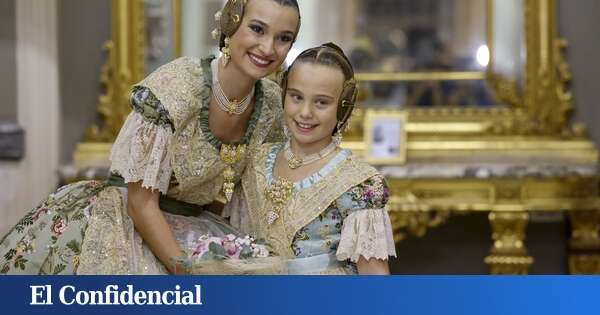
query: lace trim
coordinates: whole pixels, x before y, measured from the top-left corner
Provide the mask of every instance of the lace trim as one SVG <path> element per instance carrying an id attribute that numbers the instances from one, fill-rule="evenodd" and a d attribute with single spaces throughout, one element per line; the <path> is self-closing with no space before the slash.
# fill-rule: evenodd
<path id="1" fill-rule="evenodd" d="M 141 114 L 137 112 L 132 112 L 128 117 L 123 126 L 113 146 L 110 158 L 111 162 L 111 172 L 115 172 L 121 175 L 124 179 L 125 183 L 141 181 L 144 188 L 157 189 L 163 194 L 167 193 L 172 172 L 171 159 L 168 149 L 172 131 L 169 129 L 144 120 Z"/>
<path id="2" fill-rule="evenodd" d="M 336 256 L 338 260 L 345 260 L 349 259 L 353 262 L 357 262 L 362 255 L 366 260 L 373 258 L 387 260 L 389 255 L 396 257 L 395 246 L 389 215 L 385 209 L 381 208 L 379 209 L 368 209 L 356 211 L 352 213 L 344 220 L 341 235 L 341 237 Z"/>
<path id="3" fill-rule="evenodd" d="M 343 149 L 337 153 L 335 157 L 329 161 L 326 165 L 316 172 L 298 181 L 293 183 L 295 192 L 309 188 L 321 180 L 336 168 L 338 164 L 353 154 L 350 150 Z M 277 155 L 284 147 L 285 143 L 278 143 L 272 147 L 267 156 L 265 168 L 266 172 L 267 184 L 269 185 L 273 182 L 274 176 L 274 166 Z"/>

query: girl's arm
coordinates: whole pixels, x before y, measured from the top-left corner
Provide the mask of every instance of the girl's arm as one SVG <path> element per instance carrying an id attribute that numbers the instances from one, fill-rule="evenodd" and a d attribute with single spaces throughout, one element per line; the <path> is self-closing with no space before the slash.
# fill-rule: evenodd
<path id="1" fill-rule="evenodd" d="M 390 273 L 389 269 L 388 260 L 385 260 L 373 258 L 367 260 L 362 256 L 360 256 L 357 265 L 358 270 L 359 274 L 364 275 L 389 275 Z"/>
<path id="2" fill-rule="evenodd" d="M 183 271 L 176 267 L 171 258 L 180 257 L 184 254 L 159 207 L 159 191 L 148 189 L 142 187 L 141 182 L 128 183 L 128 214 L 132 219 L 137 231 L 154 254 L 167 268 L 170 273 L 182 273 Z"/>

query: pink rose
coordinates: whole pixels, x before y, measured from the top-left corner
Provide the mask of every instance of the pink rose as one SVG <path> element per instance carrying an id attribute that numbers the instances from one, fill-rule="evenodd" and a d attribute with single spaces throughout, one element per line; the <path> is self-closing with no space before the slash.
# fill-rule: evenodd
<path id="1" fill-rule="evenodd" d="M 55 222 L 54 223 L 51 228 L 52 232 L 57 236 L 59 236 L 66 230 L 67 226 L 66 222 L 62 219 L 59 220 Z"/>
<path id="2" fill-rule="evenodd" d="M 231 241 L 224 241 L 223 243 L 223 247 L 225 251 L 227 256 L 234 259 L 239 259 L 239 255 L 241 251 L 241 249 L 236 246 L 235 242 Z"/>
<path id="3" fill-rule="evenodd" d="M 192 255 L 195 256 L 202 257 L 209 249 L 209 244 L 208 240 L 202 239 L 200 239 L 195 250 Z"/>

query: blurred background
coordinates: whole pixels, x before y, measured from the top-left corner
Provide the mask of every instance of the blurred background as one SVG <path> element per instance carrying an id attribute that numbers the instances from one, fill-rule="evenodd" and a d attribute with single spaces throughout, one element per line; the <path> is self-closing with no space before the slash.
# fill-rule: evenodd
<path id="1" fill-rule="evenodd" d="M 302 18 L 301 34 L 285 62 L 289 63 L 304 49 L 329 41 L 337 42 L 349 55 L 360 82 L 360 108 L 345 139 L 345 145 L 371 161 L 387 176 L 392 192 L 390 205 L 397 244 L 398 259 L 391 262 L 394 274 L 447 274 L 532 273 L 537 274 L 600 273 L 600 221 L 598 197 L 597 147 L 600 141 L 600 109 L 597 105 L 597 87 L 600 76 L 600 41 L 590 31 L 600 29 L 600 2 L 593 0 L 299 0 Z M 26 212 L 60 185 L 80 179 L 105 177 L 108 165 L 107 152 L 128 110 L 127 99 L 129 87 L 159 66 L 182 55 L 199 57 L 219 53 L 210 33 L 215 26 L 214 13 L 222 7 L 223 0 L 0 0 L 0 207 L 0 234 L 4 234 Z M 381 117 L 398 117 L 399 140 L 401 155 L 383 161 L 367 154 L 374 141 L 369 136 Z"/>

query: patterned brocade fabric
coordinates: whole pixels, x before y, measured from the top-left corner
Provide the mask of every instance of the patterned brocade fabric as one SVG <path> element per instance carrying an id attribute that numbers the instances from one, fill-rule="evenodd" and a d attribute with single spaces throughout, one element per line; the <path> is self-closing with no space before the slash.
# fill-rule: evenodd
<path id="1" fill-rule="evenodd" d="M 147 122 L 151 122 L 157 125 L 169 128 L 174 133 L 175 128 L 168 112 L 152 92 L 147 87 L 135 86 L 132 91 L 130 102 L 133 110 L 141 114 Z"/>

